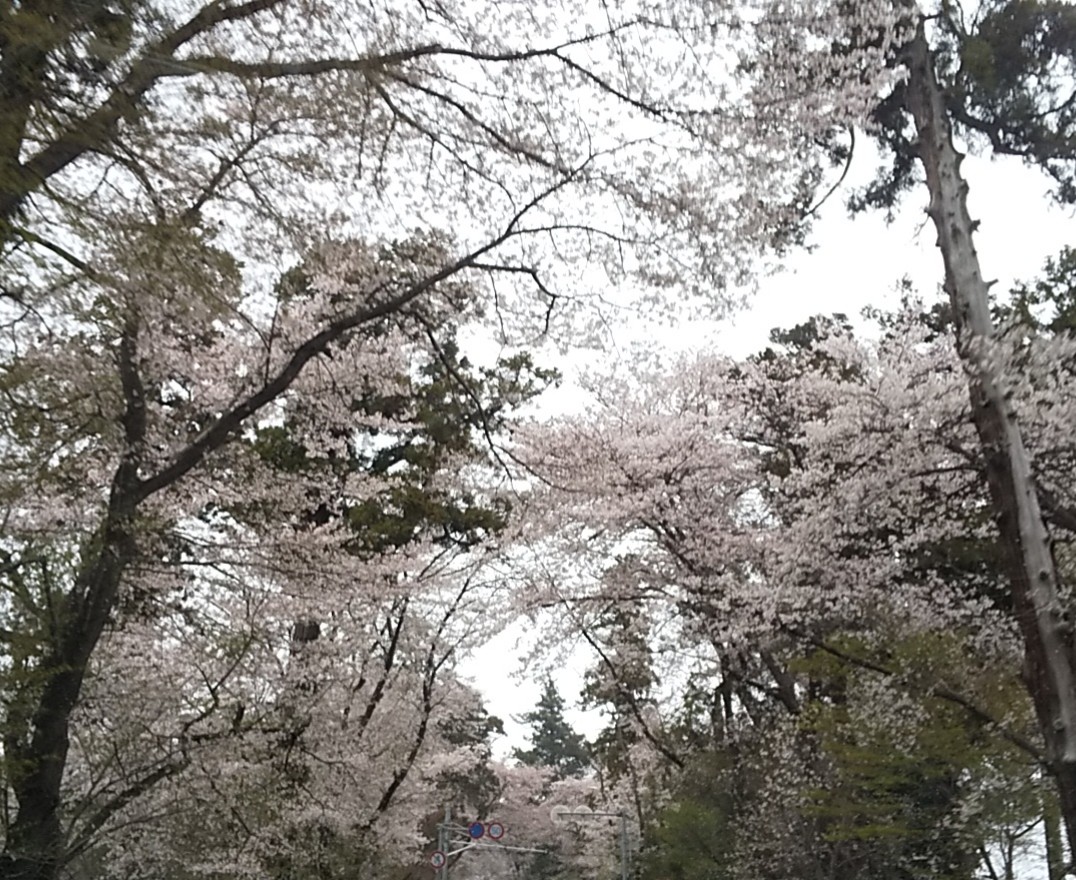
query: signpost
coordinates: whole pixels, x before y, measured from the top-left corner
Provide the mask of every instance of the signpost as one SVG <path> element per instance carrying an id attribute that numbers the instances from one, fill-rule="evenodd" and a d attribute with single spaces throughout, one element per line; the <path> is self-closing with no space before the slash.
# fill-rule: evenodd
<path id="1" fill-rule="evenodd" d="M 544 853 L 549 851 L 539 848 L 508 845 L 500 842 L 507 832 L 502 822 L 492 820 L 488 822 L 474 821 L 464 824 L 453 823 L 451 806 L 446 806 L 443 821 L 437 825 L 437 848 L 429 855 L 429 862 L 437 872 L 437 880 L 449 880 L 449 872 L 453 856 L 480 849 L 494 849 L 503 851 Z M 551 809 L 550 816 L 555 825 L 562 826 L 572 822 L 596 818 L 615 818 L 619 820 L 620 880 L 630 880 L 631 868 L 631 856 L 627 812 L 594 811 L 584 806 L 573 808 L 558 804 Z M 489 843 L 481 842 L 488 837 Z"/>
<path id="2" fill-rule="evenodd" d="M 503 851 L 543 853 L 547 850 L 532 847 L 516 846 L 500 843 L 506 832 L 505 826 L 499 821 L 490 821 L 486 823 L 474 821 L 465 825 L 453 823 L 451 806 L 446 806 L 443 821 L 437 825 L 437 848 L 429 857 L 430 865 L 437 870 L 437 880 L 449 880 L 449 870 L 453 856 L 459 856 L 466 852 L 481 849 L 494 849 Z M 489 838 L 490 843 L 481 842 L 483 838 Z"/>

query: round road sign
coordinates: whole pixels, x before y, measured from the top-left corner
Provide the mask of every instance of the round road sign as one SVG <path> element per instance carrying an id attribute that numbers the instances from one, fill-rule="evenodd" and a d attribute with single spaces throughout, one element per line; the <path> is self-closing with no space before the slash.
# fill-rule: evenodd
<path id="1" fill-rule="evenodd" d="M 481 822 L 472 822 L 468 828 L 468 833 L 471 838 L 475 840 L 479 839 L 485 834 L 485 828 Z"/>
<path id="2" fill-rule="evenodd" d="M 500 823 L 495 821 L 489 823 L 486 830 L 489 837 L 493 840 L 498 840 L 503 837 L 505 831 L 504 826 Z"/>
<path id="3" fill-rule="evenodd" d="M 447 858 L 444 852 L 436 849 L 430 856 L 430 864 L 435 868 L 440 869 L 446 864 Z"/>

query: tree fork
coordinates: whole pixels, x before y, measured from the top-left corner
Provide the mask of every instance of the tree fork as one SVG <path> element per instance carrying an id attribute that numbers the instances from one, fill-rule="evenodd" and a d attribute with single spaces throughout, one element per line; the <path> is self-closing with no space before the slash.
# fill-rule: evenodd
<path id="1" fill-rule="evenodd" d="M 1076 685 L 1071 636 L 1063 611 L 1051 537 L 1044 518 L 1023 436 L 994 363 L 983 349 L 995 336 L 988 295 L 989 284 L 984 281 L 973 239 L 975 226 L 967 210 L 967 183 L 960 174 L 961 154 L 955 149 L 943 92 L 938 83 L 922 20 L 914 37 L 905 48 L 908 72 L 907 105 L 916 125 L 919 155 L 930 194 L 929 214 L 937 231 L 956 328 L 958 353 L 967 371 L 975 427 L 984 448 L 989 489 L 1007 564 L 1013 604 L 1025 645 L 1025 680 L 1034 703 L 1049 765 L 1058 790 L 1071 853 L 1076 851 Z"/>

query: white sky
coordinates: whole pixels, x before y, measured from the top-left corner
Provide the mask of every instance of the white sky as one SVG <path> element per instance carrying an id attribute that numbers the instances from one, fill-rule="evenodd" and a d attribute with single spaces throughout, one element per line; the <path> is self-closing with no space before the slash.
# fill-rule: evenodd
<path id="1" fill-rule="evenodd" d="M 714 348 L 734 356 L 747 356 L 763 347 L 773 326 L 790 327 L 817 313 L 843 312 L 855 320 L 866 305 L 893 307 L 900 300 L 895 286 L 904 275 L 912 279 L 919 294 L 928 301 L 936 297 L 943 270 L 933 231 L 924 212 L 926 197 L 921 187 L 908 196 L 901 212 L 888 227 L 880 211 L 847 219 L 842 192 L 837 193 L 823 209 L 813 237 L 814 251 L 793 253 L 783 273 L 763 280 L 749 308 L 727 322 L 658 328 L 635 325 L 618 329 L 614 338 L 619 349 L 648 341 L 671 349 Z M 1007 291 L 1014 280 L 1037 276 L 1046 257 L 1057 253 L 1066 244 L 1076 246 L 1076 225 L 1072 211 L 1060 211 L 1048 198 L 1049 180 L 1009 159 L 989 161 L 969 155 L 962 168 L 970 184 L 969 205 L 972 217 L 982 221 L 976 241 L 986 278 L 999 278 L 997 292 Z M 504 720 L 507 736 L 496 747 L 501 756 L 526 741 L 526 729 L 511 719 L 535 707 L 544 671 L 523 670 L 518 639 L 529 630 L 519 626 L 492 640 L 462 666 L 462 671 L 486 697 L 488 711 Z M 566 664 L 560 662 L 555 678 L 569 707 L 577 698 L 591 657 L 580 648 Z M 859 152 L 843 191 L 868 181 L 878 157 L 858 146 Z M 571 397 L 580 393 L 567 382 L 547 400 L 550 411 L 573 410 Z M 601 727 L 598 717 L 575 712 L 569 716 L 581 731 L 591 736 Z"/>

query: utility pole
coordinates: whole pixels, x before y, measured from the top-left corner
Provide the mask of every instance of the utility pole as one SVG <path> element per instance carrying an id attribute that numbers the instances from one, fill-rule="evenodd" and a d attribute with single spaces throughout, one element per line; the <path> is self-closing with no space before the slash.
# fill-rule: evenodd
<path id="1" fill-rule="evenodd" d="M 446 804 L 444 814 L 443 822 L 438 825 L 438 850 L 443 853 L 448 851 L 448 841 L 449 829 L 452 818 L 452 809 L 450 804 Z M 438 871 L 438 880 L 449 880 L 449 861 L 447 856 Z"/>
<path id="2" fill-rule="evenodd" d="M 619 811 L 619 818 L 620 826 L 619 833 L 621 880 L 629 880 L 630 866 L 630 854 L 628 838 L 627 814 L 623 811 Z"/>
<path id="3" fill-rule="evenodd" d="M 631 853 L 629 841 L 628 815 L 625 810 L 611 811 L 593 811 L 586 808 L 573 810 L 561 805 L 553 807 L 550 815 L 554 824 L 561 825 L 565 820 L 574 819 L 613 817 L 619 819 L 619 846 L 620 880 L 630 880 L 631 872 Z"/>

